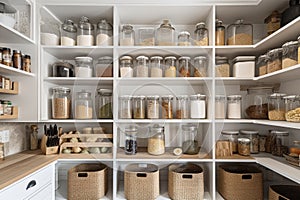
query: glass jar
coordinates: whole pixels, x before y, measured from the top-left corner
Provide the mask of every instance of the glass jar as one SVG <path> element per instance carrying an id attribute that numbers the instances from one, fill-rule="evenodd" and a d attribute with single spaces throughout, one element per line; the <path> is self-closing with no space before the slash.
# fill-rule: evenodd
<path id="1" fill-rule="evenodd" d="M 268 57 L 267 69 L 267 73 L 271 73 L 276 71 L 282 69 L 282 50 L 283 52 L 282 48 L 278 48 L 276 49 L 275 49 L 268 51 L 267 55 Z"/>
<path id="2" fill-rule="evenodd" d="M 163 58 L 159 56 L 154 56 L 150 58 L 151 62 L 150 77 L 162 77 L 162 60 Z"/>
<path id="3" fill-rule="evenodd" d="M 178 36 L 178 46 L 191 46 L 190 35 L 190 33 L 186 31 L 183 31 L 179 33 Z"/>
<path id="4" fill-rule="evenodd" d="M 191 72 L 190 61 L 190 57 L 186 56 L 183 56 L 178 59 L 179 63 L 179 76 L 182 77 L 190 77 Z"/>
<path id="5" fill-rule="evenodd" d="M 27 72 L 31 72 L 31 56 L 29 55 L 25 55 L 23 56 L 22 65 L 22 70 L 23 70 Z"/>
<path id="6" fill-rule="evenodd" d="M 135 155 L 137 152 L 137 128 L 134 126 L 129 126 L 124 129 L 125 134 L 125 154 L 130 155 Z"/>
<path id="7" fill-rule="evenodd" d="M 95 76 L 98 77 L 113 77 L 113 58 L 109 56 L 102 56 L 104 57 L 99 57 L 98 60 L 97 64 L 95 66 Z"/>
<path id="8" fill-rule="evenodd" d="M 92 119 L 93 117 L 93 104 L 91 96 L 91 92 L 88 92 L 84 90 L 81 91 L 76 93 L 75 106 L 75 119 Z"/>
<path id="9" fill-rule="evenodd" d="M 31 125 L 30 141 L 30 150 L 34 150 L 38 149 L 38 126 L 36 125 Z"/>
<path id="10" fill-rule="evenodd" d="M 216 19 L 216 24 L 215 39 L 215 45 L 219 46 L 221 45 L 225 45 L 225 25 L 224 27 L 222 23 L 224 23 L 220 20 Z"/>
<path id="11" fill-rule="evenodd" d="M 206 95 L 197 94 L 195 95 L 190 95 L 190 106 L 191 116 L 189 117 L 193 118 L 204 119 L 206 118 Z"/>
<path id="12" fill-rule="evenodd" d="M 89 21 L 88 17 L 82 16 L 80 20 L 78 25 L 77 38 L 77 45 L 80 46 L 93 46 L 94 44 L 94 35 L 93 30 L 94 32 L 94 27 Z"/>
<path id="13" fill-rule="evenodd" d="M 298 41 L 291 41 L 282 45 L 283 52 L 282 53 L 282 69 L 287 68 L 291 66 L 297 65 L 298 63 Z"/>
<path id="14" fill-rule="evenodd" d="M 136 77 L 148 77 L 149 65 L 149 58 L 146 56 L 138 56 L 136 59 L 136 68 L 135 66 L 136 73 Z"/>
<path id="15" fill-rule="evenodd" d="M 253 25 L 244 23 L 242 19 L 238 20 L 233 24 L 230 24 L 227 29 L 227 45 L 252 45 L 253 43 Z"/>
<path id="16" fill-rule="evenodd" d="M 165 63 L 164 68 L 164 77 L 176 77 L 176 69 L 177 71 L 176 62 L 176 57 L 172 56 L 169 56 L 164 58 Z"/>
<path id="17" fill-rule="evenodd" d="M 59 27 L 58 23 L 52 22 L 49 20 L 45 21 L 41 20 L 40 25 L 41 23 L 40 30 L 40 41 L 42 45 L 49 45 L 54 46 L 59 45 L 59 35 L 60 35 L 59 31 L 60 27 Z M 28 28 L 30 27 L 27 24 Z"/>
<path id="18" fill-rule="evenodd" d="M 286 111 L 285 115 L 286 121 L 295 122 L 300 122 L 300 116 L 299 118 L 300 110 L 300 97 L 296 95 L 289 95 L 291 96 L 287 96 L 283 97 L 285 105 L 285 111 Z"/>
<path id="19" fill-rule="evenodd" d="M 259 151 L 261 152 L 265 152 L 266 150 L 266 145 L 267 135 L 259 135 Z"/>
<path id="20" fill-rule="evenodd" d="M 2 48 L 2 64 L 8 66 L 12 66 L 12 60 L 11 49 L 9 48 Z"/>
<path id="21" fill-rule="evenodd" d="M 208 69 L 207 57 L 203 56 L 199 56 L 194 58 L 194 77 L 206 77 L 207 75 L 207 67 Z"/>
<path id="22" fill-rule="evenodd" d="M 242 117 L 241 109 L 242 105 L 242 96 L 240 95 L 232 95 L 227 97 L 227 118 L 230 119 L 241 119 Z"/>
<path id="23" fill-rule="evenodd" d="M 257 62 L 256 67 L 258 70 L 258 75 L 261 76 L 267 74 L 267 61 L 268 63 L 267 55 L 264 54 L 264 55 L 259 56 Z"/>
<path id="24" fill-rule="evenodd" d="M 77 28 L 73 22 L 73 21 L 69 19 L 65 19 L 64 23 L 61 26 L 61 46 L 75 46 L 76 44 Z"/>
<path id="25" fill-rule="evenodd" d="M 162 96 L 161 99 L 162 99 L 161 103 L 162 109 L 162 119 L 173 119 L 173 108 L 172 110 L 173 104 L 173 98 L 175 98 L 171 95 L 165 95 L 167 96 Z"/>
<path id="26" fill-rule="evenodd" d="M 249 156 L 250 154 L 250 143 L 251 143 L 250 139 L 246 138 L 238 138 L 238 153 L 243 156 Z"/>
<path id="27" fill-rule="evenodd" d="M 19 50 L 13 50 L 12 61 L 12 66 L 17 69 L 21 69 L 22 67 L 22 58 L 21 51 Z"/>
<path id="28" fill-rule="evenodd" d="M 67 62 L 63 62 L 57 61 L 59 62 L 55 62 L 52 67 L 53 67 L 53 77 L 74 77 L 75 75 L 74 70 L 74 66 L 71 64 Z"/>
<path id="29" fill-rule="evenodd" d="M 250 139 L 250 153 L 259 153 L 259 132 L 254 130 L 240 130 L 241 137 Z"/>
<path id="30" fill-rule="evenodd" d="M 156 155 L 161 155 L 165 153 L 165 140 L 164 127 L 158 126 L 159 125 L 154 125 L 154 126 L 149 128 L 149 133 L 150 137 L 148 139 L 148 144 L 147 149 L 149 154 Z"/>
<path id="31" fill-rule="evenodd" d="M 147 97 L 143 96 L 134 96 L 133 99 L 133 118 L 136 119 L 145 119 L 146 112 L 145 109 L 145 98 Z"/>
<path id="32" fill-rule="evenodd" d="M 175 44 L 175 28 L 171 25 L 169 20 L 167 19 L 165 19 L 160 26 L 156 31 L 156 45 L 161 46 L 174 46 Z"/>
<path id="33" fill-rule="evenodd" d="M 76 62 L 75 71 L 75 76 L 78 77 L 85 78 L 89 78 L 93 76 L 93 59 L 90 57 L 75 57 L 75 64 Z"/>
<path id="34" fill-rule="evenodd" d="M 181 95 L 176 97 L 177 101 L 176 106 L 176 119 L 185 119 L 189 118 L 188 105 L 188 101 L 189 99 L 188 95 Z"/>
<path id="35" fill-rule="evenodd" d="M 233 153 L 237 153 L 238 151 L 238 139 L 239 131 L 230 131 L 224 130 L 220 133 L 222 134 L 221 137 L 222 135 L 221 139 L 224 140 L 230 141 L 232 144 L 232 149 Z"/>
<path id="36" fill-rule="evenodd" d="M 138 36 L 139 36 L 138 40 L 138 44 L 141 46 L 154 46 L 155 44 L 155 32 L 154 28 L 148 27 L 146 28 L 139 28 L 138 31 Z"/>
<path id="37" fill-rule="evenodd" d="M 97 25 L 97 29 L 96 44 L 98 46 L 109 46 L 113 45 L 113 41 L 112 39 L 113 33 L 113 29 L 112 25 L 108 22 L 107 23 L 106 19 L 102 19 Z"/>
<path id="38" fill-rule="evenodd" d="M 268 96 L 273 93 L 273 88 L 271 87 L 253 87 L 247 89 L 247 93 L 245 101 L 245 113 L 247 118 L 254 119 L 268 119 Z"/>
<path id="39" fill-rule="evenodd" d="M 120 46 L 134 46 L 135 40 L 135 30 L 134 32 L 133 27 L 132 25 L 126 24 L 127 25 L 123 25 L 120 37 Z"/>
<path id="40" fill-rule="evenodd" d="M 215 75 L 217 77 L 230 77 L 230 66 L 229 64 L 228 59 L 229 58 L 225 57 L 216 56 L 216 60 Z"/>
<path id="41" fill-rule="evenodd" d="M 289 133 L 286 131 L 282 131 L 274 130 L 270 133 L 274 135 L 276 139 L 275 138 L 275 143 L 273 147 L 271 147 L 272 149 L 272 154 L 276 156 L 283 156 L 283 154 L 287 154 L 288 153 L 289 139 Z"/>
<path id="42" fill-rule="evenodd" d="M 295 156 L 300 155 L 300 141 L 293 141 L 293 146 L 292 144 L 289 148 L 289 152 L 290 154 L 294 154 L 297 155 Z"/>
<path id="43" fill-rule="evenodd" d="M 51 90 L 53 90 L 52 103 L 52 118 L 55 119 L 69 119 L 71 116 L 71 98 L 70 89 L 65 87 L 56 87 Z"/>
<path id="44" fill-rule="evenodd" d="M 120 59 L 120 77 L 124 77 L 128 78 L 129 77 L 133 77 L 133 61 L 132 57 L 128 56 L 122 56 Z"/>
<path id="45" fill-rule="evenodd" d="M 276 10 L 272 12 L 271 15 L 268 16 L 264 21 L 265 24 L 267 24 L 267 31 L 268 35 L 270 35 L 276 31 L 280 28 L 281 16 L 281 14 Z"/>
<path id="46" fill-rule="evenodd" d="M 194 41 L 196 46 L 208 46 L 209 44 L 209 39 L 208 30 L 205 26 L 205 22 L 199 22 L 201 23 L 197 23 L 195 29 L 196 27 L 195 33 L 194 31 L 195 35 L 195 41 Z"/>
<path id="47" fill-rule="evenodd" d="M 199 153 L 200 148 L 198 142 L 196 138 L 198 134 L 197 133 L 197 126 L 192 124 L 185 124 L 187 125 L 182 125 L 181 130 L 182 128 L 182 134 L 181 134 L 183 138 L 182 149 L 184 154 L 194 155 Z"/>
<path id="48" fill-rule="evenodd" d="M 285 107 L 283 97 L 287 94 L 275 93 L 268 97 L 268 116 L 269 120 L 280 121 L 285 121 Z"/>
<path id="49" fill-rule="evenodd" d="M 153 95 L 155 96 L 147 96 L 147 118 L 150 119 L 158 119 L 159 117 L 159 98 L 161 98 L 157 95 Z"/>
<path id="50" fill-rule="evenodd" d="M 120 97 L 120 118 L 123 119 L 131 119 L 132 117 L 132 96 L 126 95 L 124 95 Z"/>
<path id="51" fill-rule="evenodd" d="M 215 119 L 225 119 L 226 115 L 226 106 L 225 108 L 226 102 L 226 97 L 223 95 L 216 95 L 215 98 Z"/>
<path id="52" fill-rule="evenodd" d="M 113 117 L 113 116 L 112 91 L 111 89 L 98 89 L 98 94 L 96 97 L 97 106 L 98 110 L 97 115 L 99 119 L 112 119 Z"/>

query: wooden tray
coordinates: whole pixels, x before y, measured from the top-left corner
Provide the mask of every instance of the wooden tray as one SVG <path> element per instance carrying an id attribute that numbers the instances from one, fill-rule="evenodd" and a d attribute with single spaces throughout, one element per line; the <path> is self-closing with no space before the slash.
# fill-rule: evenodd
<path id="1" fill-rule="evenodd" d="M 12 90 L 4 89 L 0 88 L 0 93 L 7 94 L 14 94 L 14 95 L 18 94 L 19 89 L 19 85 L 18 82 L 13 82 L 12 85 L 13 89 Z"/>
<path id="2" fill-rule="evenodd" d="M 12 109 L 12 115 L 1 115 L 0 118 L 1 120 L 10 119 L 17 119 L 18 117 L 18 107 L 17 106 L 13 106 Z"/>
<path id="3" fill-rule="evenodd" d="M 283 154 L 283 155 L 288 162 L 293 165 L 300 167 L 300 155 L 299 158 L 290 156 L 286 154 Z"/>

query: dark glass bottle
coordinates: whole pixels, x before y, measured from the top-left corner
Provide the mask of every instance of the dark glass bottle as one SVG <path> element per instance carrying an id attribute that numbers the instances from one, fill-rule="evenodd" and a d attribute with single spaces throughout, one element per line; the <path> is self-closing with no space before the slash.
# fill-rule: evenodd
<path id="1" fill-rule="evenodd" d="M 287 24 L 291 21 L 295 19 L 299 16 L 300 16 L 300 5 L 299 0 L 291 0 L 289 1 L 289 5 L 290 7 L 285 10 L 282 14 L 281 27 L 282 27 Z"/>

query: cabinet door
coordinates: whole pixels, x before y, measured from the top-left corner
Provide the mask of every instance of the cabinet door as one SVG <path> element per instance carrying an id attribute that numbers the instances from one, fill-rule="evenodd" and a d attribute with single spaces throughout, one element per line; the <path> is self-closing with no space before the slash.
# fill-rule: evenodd
<path id="1" fill-rule="evenodd" d="M 29 196 L 28 200 L 50 200 L 54 199 L 52 189 L 53 191 L 53 187 L 52 183 L 51 183 L 47 185 L 43 188 L 34 194 L 30 197 Z"/>

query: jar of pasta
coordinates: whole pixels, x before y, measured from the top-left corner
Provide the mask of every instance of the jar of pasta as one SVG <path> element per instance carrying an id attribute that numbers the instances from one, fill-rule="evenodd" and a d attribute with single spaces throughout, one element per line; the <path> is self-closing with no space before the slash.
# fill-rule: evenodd
<path id="1" fill-rule="evenodd" d="M 283 97 L 285 105 L 285 115 L 286 121 L 295 122 L 300 122 L 300 116 L 299 118 L 300 112 L 300 97 L 297 95 L 291 95 Z"/>
<path id="2" fill-rule="evenodd" d="M 190 57 L 186 56 L 183 56 L 178 59 L 179 61 L 179 76 L 182 77 L 190 77 L 191 72 L 190 61 Z"/>
<path id="3" fill-rule="evenodd" d="M 215 75 L 217 77 L 230 77 L 230 66 L 228 60 L 228 59 L 229 58 L 225 57 L 216 56 L 216 60 Z"/>
<path id="4" fill-rule="evenodd" d="M 268 58 L 267 69 L 267 73 L 271 73 L 282 69 L 282 50 L 283 52 L 282 48 L 278 48 L 276 49 L 270 50 L 267 54 Z"/>
<path id="5" fill-rule="evenodd" d="M 162 102 L 161 100 L 162 108 L 162 118 L 165 119 L 173 119 L 173 108 L 172 110 L 173 104 L 173 98 L 175 98 L 171 95 L 161 96 Z"/>
<path id="6" fill-rule="evenodd" d="M 283 48 L 282 57 L 282 69 L 287 68 L 291 66 L 297 65 L 298 63 L 298 41 L 291 41 L 284 44 L 283 43 L 282 50 Z"/>
<path id="7" fill-rule="evenodd" d="M 267 55 L 264 54 L 264 55 L 259 56 L 257 61 L 256 66 L 258 70 L 258 75 L 261 76 L 267 74 L 267 65 L 268 59 Z"/>
<path id="8" fill-rule="evenodd" d="M 285 119 L 285 109 L 283 97 L 287 94 L 275 93 L 268 97 L 268 116 L 269 120 L 280 121 L 284 121 Z"/>
<path id="9" fill-rule="evenodd" d="M 207 57 L 203 56 L 198 56 L 194 58 L 194 77 L 206 77 L 207 75 L 207 67 L 208 69 Z"/>
<path id="10" fill-rule="evenodd" d="M 175 98 L 177 99 L 176 106 L 176 119 L 187 119 L 189 117 L 188 106 L 188 102 L 189 98 L 188 95 L 180 95 Z"/>

